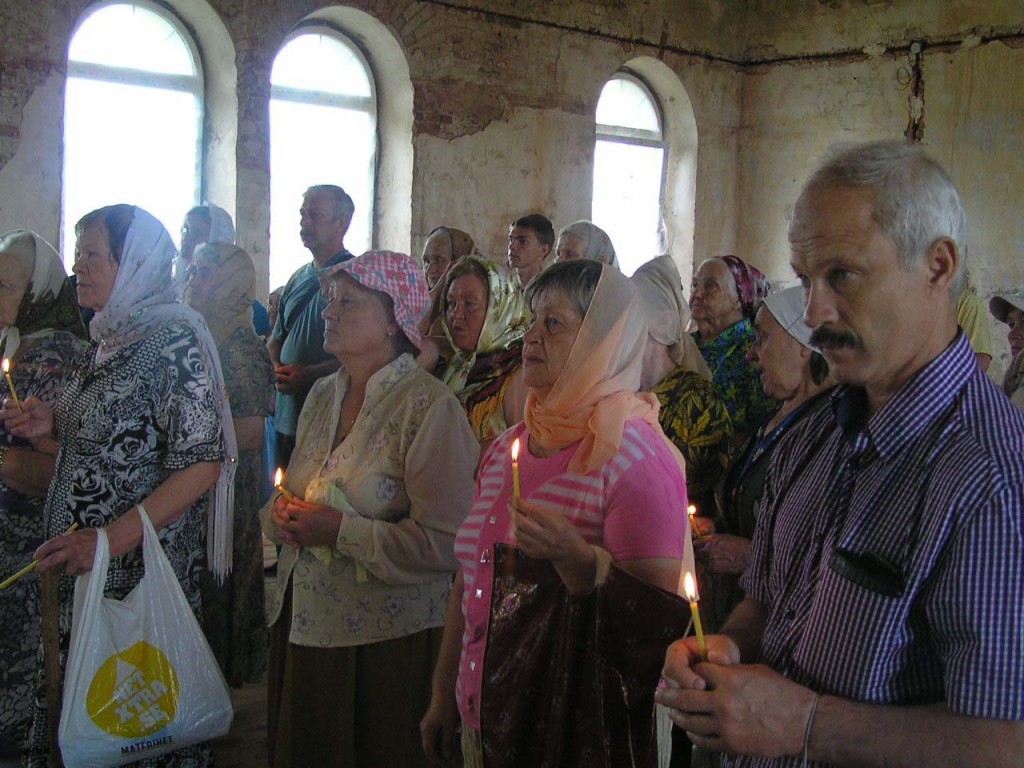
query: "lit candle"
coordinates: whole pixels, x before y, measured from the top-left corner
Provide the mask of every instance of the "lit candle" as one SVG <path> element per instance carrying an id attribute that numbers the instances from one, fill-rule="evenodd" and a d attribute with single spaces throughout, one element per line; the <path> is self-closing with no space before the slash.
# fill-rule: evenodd
<path id="1" fill-rule="evenodd" d="M 699 609 L 699 602 L 697 593 L 696 584 L 693 574 L 689 571 L 685 571 L 683 580 L 684 586 L 684 593 L 690 604 L 691 612 L 697 639 L 700 656 L 702 661 L 707 661 L 708 657 L 707 648 L 700 618 Z"/>
<path id="2" fill-rule="evenodd" d="M 695 524 L 695 519 L 697 512 L 697 507 L 692 504 L 688 506 L 687 511 L 689 522 L 691 535 L 697 535 L 697 530 Z"/>
<path id="3" fill-rule="evenodd" d="M 520 497 L 520 485 L 518 459 L 520 448 L 520 441 L 517 437 L 511 444 L 512 473 L 513 477 L 513 497 L 516 502 Z"/>
<path id="4" fill-rule="evenodd" d="M 284 497 L 288 501 L 293 501 L 296 497 L 283 486 L 284 474 L 283 469 L 279 467 L 275 474 L 274 483 L 275 487 Z"/>
<path id="5" fill-rule="evenodd" d="M 5 357 L 2 361 L 2 367 L 8 386 L 10 392 L 16 406 L 20 409 L 21 405 L 13 384 L 13 383 L 10 373 L 10 361 Z"/>

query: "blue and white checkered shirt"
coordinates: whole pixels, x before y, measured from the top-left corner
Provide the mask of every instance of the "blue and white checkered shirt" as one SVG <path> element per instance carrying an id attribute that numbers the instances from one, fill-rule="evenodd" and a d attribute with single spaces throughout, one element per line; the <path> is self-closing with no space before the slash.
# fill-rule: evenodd
<path id="1" fill-rule="evenodd" d="M 789 678 L 816 691 L 866 703 L 904 705 L 943 702 L 955 713 L 993 719 L 1024 720 L 1024 417 L 978 368 L 968 340 L 960 333 L 950 347 L 906 383 L 881 410 L 866 420 L 866 396 L 860 387 L 840 387 L 833 397 L 832 408 L 824 408 L 798 424 L 776 450 L 743 587 L 769 611 L 762 648 L 763 662 Z M 731 757 L 727 766 L 799 766 L 799 757 L 773 760 Z"/>

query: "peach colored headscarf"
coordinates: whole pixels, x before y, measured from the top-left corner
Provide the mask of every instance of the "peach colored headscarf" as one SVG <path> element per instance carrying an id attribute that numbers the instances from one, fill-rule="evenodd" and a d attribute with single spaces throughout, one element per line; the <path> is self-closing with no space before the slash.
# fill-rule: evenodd
<path id="1" fill-rule="evenodd" d="M 585 475 L 599 469 L 617 453 L 626 421 L 639 417 L 657 430 L 685 470 L 682 455 L 664 435 L 658 422 L 658 399 L 651 393 L 638 393 L 647 328 L 638 293 L 630 281 L 616 269 L 605 265 L 590 305 L 562 372 L 543 401 L 531 389 L 526 402 L 525 421 L 531 435 L 547 450 L 560 450 L 581 442 L 569 465 L 569 471 Z"/>

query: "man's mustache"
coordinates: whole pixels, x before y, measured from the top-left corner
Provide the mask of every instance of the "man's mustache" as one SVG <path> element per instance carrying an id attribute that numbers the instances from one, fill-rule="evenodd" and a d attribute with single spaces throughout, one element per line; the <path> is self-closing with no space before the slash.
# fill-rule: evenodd
<path id="1" fill-rule="evenodd" d="M 863 348 L 863 343 L 857 335 L 851 332 L 838 331 L 826 326 L 820 326 L 811 333 L 810 344 L 821 349 L 839 349 L 843 348 L 858 349 Z"/>

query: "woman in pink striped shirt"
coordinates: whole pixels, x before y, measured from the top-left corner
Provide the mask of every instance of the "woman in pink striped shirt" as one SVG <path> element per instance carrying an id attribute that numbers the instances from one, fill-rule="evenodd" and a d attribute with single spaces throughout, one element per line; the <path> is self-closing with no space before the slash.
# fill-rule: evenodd
<path id="1" fill-rule="evenodd" d="M 612 566 L 647 584 L 670 592 L 676 587 L 687 528 L 685 483 L 682 458 L 658 427 L 658 403 L 651 394 L 637 394 L 647 330 L 635 288 L 620 272 L 591 260 L 555 264 L 531 282 L 526 294 L 535 318 L 524 339 L 523 367 L 528 393 L 525 422 L 509 429 L 494 442 L 482 462 L 474 504 L 455 541 L 460 565 L 449 607 L 441 655 L 435 670 L 432 702 L 421 726 L 425 750 L 439 765 L 458 760 L 456 734 L 461 723 L 465 766 L 479 765 L 483 752 L 494 765 L 489 739 L 492 725 L 507 734 L 521 729 L 532 745 L 539 723 L 535 714 L 517 723 L 514 705 L 489 722 L 487 713 L 528 691 L 486 689 L 485 653 L 489 650 L 493 588 L 508 544 L 528 562 L 545 561 L 557 576 L 552 583 L 570 604 L 595 591 Z M 520 496 L 514 500 L 510 447 L 517 438 L 522 446 L 518 461 Z M 505 742 L 500 764 L 530 764 L 541 752 L 508 756 Z M 528 682 L 544 688 L 551 682 L 546 674 Z M 549 693 L 556 698 L 566 693 L 553 686 Z"/>

